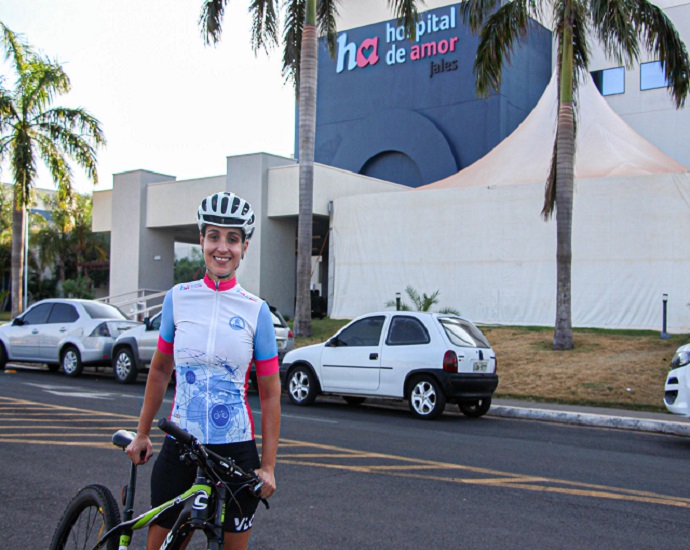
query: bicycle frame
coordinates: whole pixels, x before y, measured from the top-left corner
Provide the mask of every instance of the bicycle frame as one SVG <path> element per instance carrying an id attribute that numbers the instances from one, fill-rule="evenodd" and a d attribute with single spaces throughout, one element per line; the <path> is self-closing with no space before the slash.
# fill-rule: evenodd
<path id="1" fill-rule="evenodd" d="M 231 471 L 243 476 L 250 477 L 230 460 L 214 454 L 200 446 L 203 459 L 197 463 L 197 474 L 194 484 L 180 495 L 133 518 L 134 512 L 133 507 L 136 485 L 137 465 L 131 464 L 130 469 L 129 484 L 124 488 L 123 517 L 124 521 L 113 527 L 100 538 L 93 550 L 100 550 L 114 537 L 119 535 L 119 550 L 126 550 L 130 545 L 133 532 L 149 526 L 163 513 L 175 506 L 182 504 L 182 509 L 173 527 L 162 545 L 161 550 L 178 548 L 196 530 L 203 530 L 207 538 L 209 550 L 221 550 L 224 545 L 224 534 L 223 525 L 228 497 L 230 492 L 227 486 L 222 482 L 213 469 L 207 470 L 209 466 L 208 459 L 212 458 L 217 465 L 221 464 Z M 159 427 L 174 436 L 179 441 L 189 444 L 195 440 L 172 423 L 161 420 Z M 113 436 L 112 443 L 124 450 L 137 434 L 120 429 Z M 256 478 L 260 482 L 253 487 L 256 492 L 263 483 Z M 215 476 L 217 481 L 209 479 L 206 472 Z M 268 503 L 262 499 L 267 507 Z"/>
<path id="2" fill-rule="evenodd" d="M 141 514 L 135 518 L 124 521 L 114 527 L 101 538 L 94 550 L 100 550 L 110 538 L 120 532 L 119 545 L 121 549 L 129 547 L 132 532 L 148 527 L 156 518 L 169 509 L 178 504 L 183 504 L 183 509 L 160 550 L 169 548 L 172 543 L 181 543 L 194 530 L 203 529 L 209 538 L 209 549 L 222 548 L 223 536 L 222 522 L 225 514 L 225 498 L 227 490 L 224 486 L 212 486 L 204 477 L 198 477 L 194 484 L 186 491 L 177 497 L 168 501 Z M 215 501 L 215 511 L 210 510 L 212 502 Z M 209 518 L 217 518 L 210 522 Z M 130 494 L 129 490 L 125 493 Z"/>

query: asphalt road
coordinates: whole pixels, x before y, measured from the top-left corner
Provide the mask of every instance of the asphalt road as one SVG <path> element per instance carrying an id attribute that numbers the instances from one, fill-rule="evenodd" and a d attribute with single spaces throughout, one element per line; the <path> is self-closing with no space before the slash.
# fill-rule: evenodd
<path id="1" fill-rule="evenodd" d="M 259 509 L 251 542 L 252 549 L 391 548 L 497 548 L 620 549 L 685 547 L 690 529 L 690 482 L 686 475 L 690 438 L 662 434 L 567 425 L 559 423 L 489 416 L 475 420 L 451 413 L 434 422 L 417 421 L 402 407 L 363 406 L 352 408 L 339 399 L 320 399 L 312 408 L 295 407 L 284 400 L 277 494 L 271 499 L 271 510 Z M 43 370 L 17 369 L 16 374 L 0 373 L 0 492 L 2 549 L 47 548 L 63 508 L 80 487 L 94 482 L 108 486 L 117 497 L 129 471 L 126 457 L 108 442 L 115 429 L 134 429 L 144 389 L 143 380 L 132 386 L 119 385 L 108 375 L 88 376 L 75 380 Z M 137 511 L 145 510 L 150 466 L 140 467 Z M 143 548 L 144 535 L 135 536 L 132 548 Z M 259 426 L 260 413 L 254 394 L 251 398 Z M 170 401 L 162 405 L 166 415 Z"/>

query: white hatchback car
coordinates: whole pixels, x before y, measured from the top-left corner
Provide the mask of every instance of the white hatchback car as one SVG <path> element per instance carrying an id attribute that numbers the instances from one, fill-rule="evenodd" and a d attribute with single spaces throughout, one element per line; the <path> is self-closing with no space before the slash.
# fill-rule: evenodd
<path id="1" fill-rule="evenodd" d="M 664 403 L 667 409 L 672 413 L 685 416 L 690 416 L 690 373 L 688 373 L 688 365 L 690 365 L 690 344 L 686 344 L 677 350 L 671 362 L 670 369 L 665 384 Z"/>
<path id="2" fill-rule="evenodd" d="M 48 299 L 37 302 L 10 323 L 0 327 L 0 371 L 8 361 L 17 362 L 46 363 L 51 371 L 56 371 L 61 367 L 68 376 L 80 376 L 85 365 L 110 365 L 112 344 L 120 333 L 141 323 L 129 320 L 119 309 L 111 305 L 92 300 L 72 299 Z"/>
<path id="3" fill-rule="evenodd" d="M 349 404 L 360 404 L 367 397 L 407 399 L 412 413 L 420 418 L 431 419 L 441 415 L 447 402 L 456 403 L 464 414 L 471 417 L 480 417 L 489 410 L 493 393 L 498 385 L 495 353 L 481 331 L 470 321 L 455 315 L 423 312 L 386 311 L 361 316 L 349 323 L 325 343 L 295 349 L 286 355 L 281 366 L 281 377 L 292 402 L 298 405 L 312 404 L 319 393 L 342 395 Z"/>

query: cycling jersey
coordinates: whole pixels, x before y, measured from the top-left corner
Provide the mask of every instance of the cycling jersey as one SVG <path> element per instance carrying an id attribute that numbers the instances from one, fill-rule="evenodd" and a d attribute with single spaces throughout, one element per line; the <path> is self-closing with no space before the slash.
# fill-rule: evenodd
<path id="1" fill-rule="evenodd" d="M 174 355 L 176 378 L 176 392 L 170 418 L 203 443 L 210 444 L 233 443 L 254 439 L 254 423 L 246 395 L 251 364 L 255 364 L 259 376 L 278 373 L 277 345 L 269 308 L 265 302 L 241 288 L 235 278 L 217 283 L 206 275 L 202 280 L 175 286 L 167 293 L 163 303 L 158 348 L 161 352 Z"/>

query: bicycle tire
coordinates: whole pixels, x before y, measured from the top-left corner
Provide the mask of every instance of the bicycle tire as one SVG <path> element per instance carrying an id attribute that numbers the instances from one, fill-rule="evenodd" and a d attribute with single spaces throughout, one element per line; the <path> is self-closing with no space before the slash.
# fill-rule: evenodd
<path id="1" fill-rule="evenodd" d="M 104 534 L 120 523 L 120 515 L 117 503 L 110 490 L 101 485 L 94 484 L 82 488 L 72 500 L 65 510 L 52 539 L 50 550 L 58 550 L 77 549 L 81 550 L 92 549 Z M 119 544 L 119 536 L 112 536 L 103 547 L 107 550 L 118 550 Z"/>

